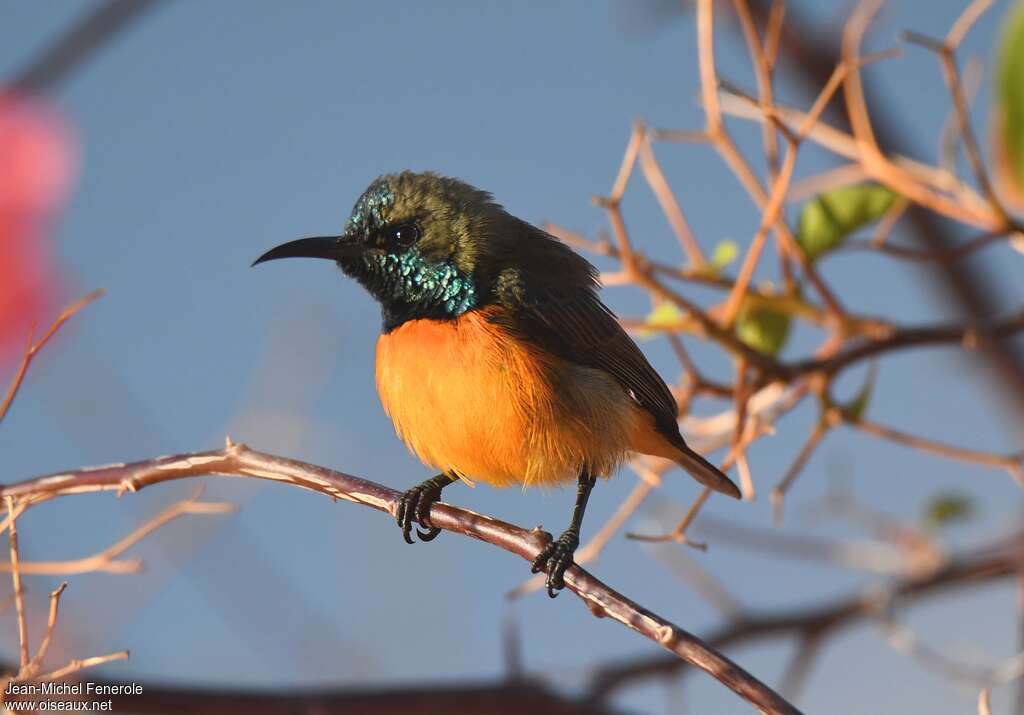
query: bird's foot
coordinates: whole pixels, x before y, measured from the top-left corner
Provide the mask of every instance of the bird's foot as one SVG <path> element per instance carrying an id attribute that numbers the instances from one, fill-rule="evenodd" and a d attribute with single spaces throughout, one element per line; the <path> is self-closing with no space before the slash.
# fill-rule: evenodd
<path id="1" fill-rule="evenodd" d="M 556 540 L 552 540 L 545 546 L 534 560 L 532 564 L 531 573 L 543 572 L 547 566 L 546 587 L 549 597 L 554 598 L 565 585 L 564 578 L 564 573 L 573 563 L 573 555 L 579 544 L 579 535 L 575 529 L 569 528 Z"/>
<path id="2" fill-rule="evenodd" d="M 414 522 L 419 522 L 427 531 L 417 529 L 417 534 L 422 542 L 431 541 L 441 532 L 440 528 L 434 527 L 430 521 L 430 510 L 432 505 L 440 500 L 441 492 L 444 485 L 451 483 L 448 478 L 444 476 L 444 482 L 440 483 L 437 478 L 428 480 L 404 492 L 399 500 L 396 512 L 396 521 L 402 529 L 404 540 L 410 544 L 414 543 L 411 533 Z"/>

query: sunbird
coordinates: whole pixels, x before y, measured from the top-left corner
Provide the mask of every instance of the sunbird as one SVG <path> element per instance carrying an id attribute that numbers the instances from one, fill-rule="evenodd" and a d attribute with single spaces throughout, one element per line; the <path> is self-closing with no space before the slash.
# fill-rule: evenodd
<path id="1" fill-rule="evenodd" d="M 278 246 L 261 255 L 253 264 L 294 256 L 334 260 L 342 272 L 362 284 L 381 306 L 383 324 L 376 348 L 376 385 L 380 399 L 400 438 L 425 464 L 441 473 L 404 492 L 395 513 L 405 539 L 409 544 L 414 521 L 421 541 L 431 541 L 441 531 L 430 522 L 430 505 L 440 500 L 442 489 L 457 480 L 480 480 L 496 487 L 561 485 L 576 480 L 578 487 L 570 525 L 560 537 L 549 541 L 532 563 L 532 572 L 546 571 L 546 590 L 552 598 L 564 587 L 564 573 L 572 564 L 588 499 L 598 477 L 610 477 L 630 451 L 674 460 L 701 484 L 738 499 L 741 493 L 727 476 L 686 444 L 678 428 L 678 406 L 669 388 L 598 296 L 598 273 L 593 265 L 550 234 L 506 212 L 490 195 L 456 178 L 406 171 L 377 178 L 357 200 L 341 235 L 302 238 Z"/>

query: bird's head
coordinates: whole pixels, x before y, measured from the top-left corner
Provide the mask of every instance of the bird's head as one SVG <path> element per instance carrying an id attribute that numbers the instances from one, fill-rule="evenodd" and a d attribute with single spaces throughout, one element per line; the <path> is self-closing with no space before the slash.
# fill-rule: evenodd
<path id="1" fill-rule="evenodd" d="M 334 260 L 344 273 L 358 280 L 381 303 L 386 331 L 412 318 L 452 319 L 492 301 L 497 283 L 522 270 L 536 269 L 557 272 L 561 263 L 573 276 L 581 271 L 591 280 L 590 265 L 546 234 L 507 213 L 490 195 L 461 181 L 431 173 L 405 172 L 383 176 L 374 181 L 358 199 L 341 235 L 292 240 L 265 253 L 252 264 L 286 257 L 314 257 Z"/>

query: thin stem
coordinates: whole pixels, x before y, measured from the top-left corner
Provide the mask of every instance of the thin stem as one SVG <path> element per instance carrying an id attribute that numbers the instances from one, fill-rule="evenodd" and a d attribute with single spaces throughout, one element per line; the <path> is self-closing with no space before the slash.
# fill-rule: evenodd
<path id="1" fill-rule="evenodd" d="M 25 671 L 30 663 L 27 624 L 25 614 L 23 589 L 19 564 L 19 552 L 16 522 L 18 515 L 24 508 L 17 503 L 14 497 L 6 496 L 5 500 L 8 514 L 10 518 L 8 530 L 11 570 L 17 615 L 19 643 L 20 672 Z"/>
<path id="2" fill-rule="evenodd" d="M 5 418 L 22 384 L 29 366 L 36 355 L 67 321 L 90 303 L 99 298 L 105 293 L 101 288 L 93 291 L 64 309 L 38 341 L 33 341 L 32 335 L 29 336 L 28 345 L 22 357 L 21 361 L 4 399 L 0 406 L 0 423 Z"/>

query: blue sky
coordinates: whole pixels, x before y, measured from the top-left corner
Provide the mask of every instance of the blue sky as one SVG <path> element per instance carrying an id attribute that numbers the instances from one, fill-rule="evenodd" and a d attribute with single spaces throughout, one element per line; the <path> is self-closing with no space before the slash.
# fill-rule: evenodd
<path id="1" fill-rule="evenodd" d="M 662 127 L 700 127 L 694 22 L 681 13 L 636 20 L 637 2 L 299 2 L 177 0 L 157 8 L 60 87 L 51 98 L 76 126 L 83 159 L 74 194 L 53 230 L 61 262 L 73 278 L 72 295 L 103 286 L 109 295 L 86 311 L 38 362 L 0 436 L 8 482 L 60 469 L 214 447 L 227 433 L 256 447 L 335 467 L 404 489 L 430 475 L 398 442 L 373 390 L 373 350 L 380 318 L 371 298 L 320 262 L 283 263 L 249 270 L 253 257 L 286 239 L 338 230 L 363 187 L 378 174 L 407 168 L 440 170 L 487 189 L 512 212 L 532 222 L 551 220 L 593 236 L 606 220 L 588 198 L 610 189 L 634 117 Z M 510 607 L 503 595 L 529 573 L 526 563 L 449 534 L 428 545 L 405 546 L 396 527 L 378 514 L 277 486 L 212 480 L 207 496 L 239 503 L 236 517 L 197 517 L 172 525 L 138 549 L 149 567 L 141 576 L 92 575 L 73 578 L 62 610 L 60 652 L 70 657 L 130 647 L 132 661 L 108 670 L 113 678 L 255 685 L 354 684 L 501 677 L 501 623 L 511 615 L 521 627 L 527 668 L 548 671 L 570 690 L 602 659 L 651 652 L 654 646 L 610 622 L 596 622 L 573 598 L 535 596 Z M 915 518 L 931 494 L 953 490 L 974 495 L 980 517 L 950 535 L 958 544 L 978 543 L 1016 518 L 1020 492 L 1003 473 L 929 458 L 848 431 L 830 436 L 794 489 L 786 532 L 856 536 L 840 525 L 810 526 L 797 515 L 833 479 L 849 480 L 864 499 L 897 515 Z M 903 354 L 883 361 L 870 415 L 888 424 L 981 449 L 1010 451 L 1021 439 L 987 386 L 987 365 L 951 349 Z M 857 713 L 867 701 L 891 711 L 965 712 L 976 697 L 891 651 L 871 625 L 837 638 L 824 652 L 801 702 L 809 712 Z M 72 498 L 34 510 L 20 527 L 27 557 L 68 558 L 100 549 L 190 487 L 177 484 L 116 500 L 108 496 Z M 759 221 L 738 183 L 708 147 L 663 145 L 657 155 L 706 251 L 724 237 L 748 243 Z M 784 607 L 846 592 L 864 577 L 830 567 L 760 556 L 715 544 L 700 560 L 745 604 Z M 948 317 L 926 271 L 861 253 L 829 259 L 823 269 L 842 297 L 864 311 L 914 322 Z M 1012 590 L 994 586 L 956 604 L 940 601 L 913 611 L 907 621 L 939 647 L 1009 657 L 1016 649 Z M 635 543 L 618 538 L 594 568 L 599 577 L 698 634 L 716 623 L 716 614 Z M 883 101 L 895 104 L 922 158 L 932 161 L 948 101 L 935 58 L 913 47 L 875 73 Z M 92 4 L 8 1 L 0 23 L 0 73 L 10 75 Z M 812 424 L 814 411 L 804 408 L 750 453 L 761 496 L 753 505 L 711 500 L 710 514 L 769 527 L 767 492 L 789 464 Z M 453 488 L 450 501 L 524 525 L 560 530 L 570 514 L 572 491 L 525 492 Z M 942 36 L 963 3 L 907 0 L 889 3 L 868 46 L 889 47 L 904 27 Z M 639 247 L 663 260 L 680 261 L 667 225 L 645 185 L 636 181 L 623 207 Z M 742 704 L 709 677 L 688 680 L 686 699 L 699 712 L 747 712 Z M 992 250 L 978 257 L 1006 292 L 1008 308 L 1021 298 L 1018 255 Z M 723 77 L 753 88 L 744 47 L 723 27 L 717 57 Z M 737 660 L 770 682 L 777 680 L 790 651 L 788 646 L 739 650 Z M 625 473 L 595 492 L 586 523 L 591 530 L 607 518 L 635 482 Z M 964 49 L 989 61 L 1004 2 L 981 21 Z M 680 512 L 697 493 L 697 486 L 674 471 L 659 497 Z M 641 315 L 650 308 L 643 293 L 615 287 L 604 296 L 623 315 Z M 668 705 L 664 690 L 650 687 L 622 700 L 637 711 L 662 712 Z M 694 343 L 693 352 L 710 374 L 725 375 L 730 366 L 720 350 Z M 678 375 L 667 345 L 653 341 L 643 346 L 666 378 Z M 841 10 L 797 1 L 792 6 L 824 23 L 840 21 Z M 830 166 L 822 153 L 808 152 L 797 168 L 802 176 Z M 791 358 L 811 349 L 816 334 L 804 329 L 788 348 Z M 755 156 L 760 134 L 738 123 L 740 146 Z M 49 579 L 33 579 L 36 631 Z M 782 100 L 808 106 L 800 87 L 780 81 Z M 979 128 L 987 125 L 988 81 L 977 103 Z M 16 652 L 9 612 L 3 630 L 7 655 Z M 854 370 L 841 385 L 852 393 L 864 374 Z M 656 528 L 642 515 L 629 528 Z"/>

